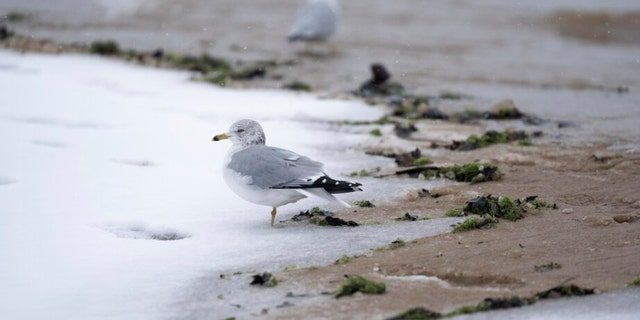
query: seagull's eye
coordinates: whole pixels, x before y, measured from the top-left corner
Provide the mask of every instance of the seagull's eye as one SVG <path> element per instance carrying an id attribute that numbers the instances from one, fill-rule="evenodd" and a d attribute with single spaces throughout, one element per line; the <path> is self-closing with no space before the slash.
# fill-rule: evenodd
<path id="1" fill-rule="evenodd" d="M 244 129 L 239 129 L 238 128 L 237 133 L 241 133 L 245 131 Z"/>

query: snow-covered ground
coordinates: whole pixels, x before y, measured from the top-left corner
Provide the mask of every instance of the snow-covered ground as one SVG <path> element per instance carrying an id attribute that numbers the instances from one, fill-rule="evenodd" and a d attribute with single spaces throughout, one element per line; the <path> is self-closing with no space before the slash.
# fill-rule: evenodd
<path id="1" fill-rule="evenodd" d="M 407 240 L 450 230 L 451 220 L 443 219 L 413 223 L 395 223 L 346 229 L 287 223 L 269 227 L 269 209 L 243 201 L 228 190 L 221 177 L 221 167 L 229 142 L 211 143 L 211 136 L 225 131 L 234 120 L 253 117 L 264 125 L 268 144 L 289 148 L 325 163 L 327 172 L 335 177 L 366 167 L 393 165 L 390 160 L 369 157 L 347 148 L 367 139 L 369 134 L 331 125 L 327 120 L 377 119 L 383 111 L 357 102 L 322 100 L 310 95 L 271 91 L 236 91 L 188 81 L 189 73 L 146 69 L 120 62 L 75 55 L 51 56 L 0 51 L 0 270 L 0 319 L 95 319 L 99 318 L 146 319 L 191 315 L 221 318 L 237 308 L 221 302 L 209 303 L 223 290 L 228 297 L 246 290 L 249 274 L 236 277 L 242 288 L 229 287 L 229 281 L 220 285 L 219 274 L 240 271 L 277 271 L 288 265 L 306 266 L 329 263 L 344 254 L 363 253 L 399 238 Z M 340 197 L 348 201 L 374 198 L 384 202 L 410 188 L 429 187 L 428 182 L 404 182 L 391 188 L 380 180 L 362 178 L 365 191 Z M 279 220 L 316 205 L 337 209 L 318 200 L 308 199 L 279 209 Z M 244 308 L 247 313 L 261 310 L 260 303 Z M 381 190 L 396 190 L 395 195 Z"/>

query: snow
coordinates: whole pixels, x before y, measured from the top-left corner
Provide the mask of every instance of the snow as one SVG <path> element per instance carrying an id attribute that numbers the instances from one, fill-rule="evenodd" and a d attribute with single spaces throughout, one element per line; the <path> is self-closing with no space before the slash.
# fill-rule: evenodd
<path id="1" fill-rule="evenodd" d="M 183 315 L 229 316 L 233 306 L 217 307 L 212 301 L 223 288 L 228 296 L 241 296 L 247 285 L 246 279 L 220 284 L 217 275 L 239 271 L 277 271 L 292 263 L 300 267 L 330 263 L 344 254 L 364 253 L 399 238 L 407 240 L 449 231 L 451 220 L 441 219 L 411 223 L 393 223 L 349 229 L 324 228 L 306 224 L 280 224 L 275 228 L 269 227 L 270 209 L 243 201 L 228 190 L 221 177 L 222 161 L 230 144 L 210 141 L 212 136 L 225 131 L 234 120 L 249 117 L 262 122 L 269 144 L 288 148 L 325 163 L 327 172 L 338 179 L 364 165 L 390 166 L 390 160 L 369 157 L 348 148 L 368 139 L 367 133 L 329 124 L 330 120 L 363 120 L 380 118 L 382 110 L 353 101 L 320 100 L 311 95 L 261 90 L 230 90 L 188 81 L 189 73 L 146 69 L 115 61 L 76 55 L 55 56 L 0 52 L 0 213 L 0 319 L 54 319 L 153 319 Z M 362 177 L 365 191 L 340 197 L 346 201 L 373 199 L 381 203 L 412 189 L 432 187 L 428 181 L 391 182 Z M 278 221 L 316 205 L 338 209 L 319 200 L 309 199 L 279 209 Z M 258 301 L 247 313 L 259 311 L 267 301 Z"/>

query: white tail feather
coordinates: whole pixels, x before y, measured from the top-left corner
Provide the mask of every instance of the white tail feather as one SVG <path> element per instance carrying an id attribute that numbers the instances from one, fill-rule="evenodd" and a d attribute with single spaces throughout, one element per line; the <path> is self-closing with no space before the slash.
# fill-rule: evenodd
<path id="1" fill-rule="evenodd" d="M 305 189 L 296 189 L 300 192 L 307 196 L 311 195 L 314 196 L 321 198 L 327 201 L 336 203 L 340 204 L 345 207 L 347 207 L 348 208 L 352 206 L 342 200 L 341 200 L 333 195 L 322 188 L 309 188 Z"/>

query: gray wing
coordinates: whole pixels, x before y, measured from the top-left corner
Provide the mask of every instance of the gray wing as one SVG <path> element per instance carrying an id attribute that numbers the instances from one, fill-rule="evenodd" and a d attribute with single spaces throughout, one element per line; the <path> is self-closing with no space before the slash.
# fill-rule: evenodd
<path id="1" fill-rule="evenodd" d="M 301 7 L 297 14 L 289 36 L 289 40 L 304 39 L 320 39 L 325 38 L 331 35 L 335 32 L 337 20 L 337 16 L 331 6 L 324 1 L 312 1 Z"/>
<path id="2" fill-rule="evenodd" d="M 265 189 L 275 187 L 281 187 L 289 185 L 295 185 L 299 186 L 307 184 L 312 184 L 318 177 L 323 175 L 323 164 L 307 157 L 288 150 L 262 145 L 256 145 L 234 153 L 228 167 L 242 175 L 251 177 L 254 185 Z"/>

